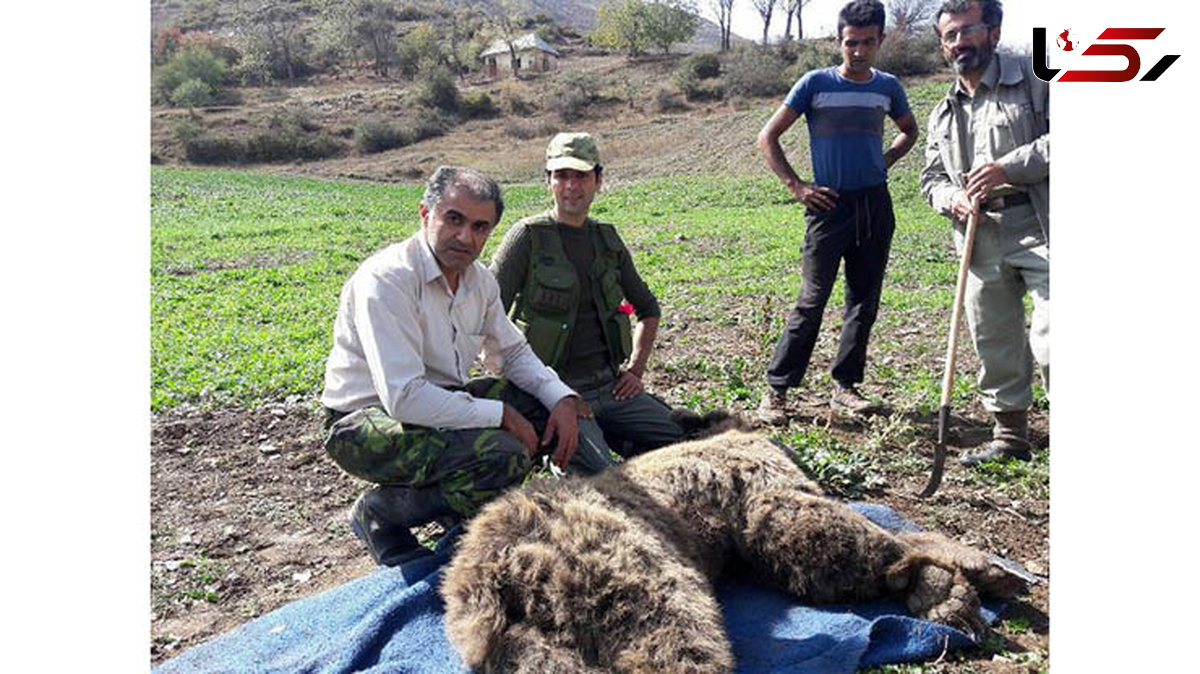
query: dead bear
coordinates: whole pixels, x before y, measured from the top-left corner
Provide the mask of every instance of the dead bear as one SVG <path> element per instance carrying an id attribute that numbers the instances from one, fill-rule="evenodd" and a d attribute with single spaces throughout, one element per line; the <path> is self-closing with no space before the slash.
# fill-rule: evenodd
<path id="1" fill-rule="evenodd" d="M 481 672 L 732 672 L 734 661 L 712 585 L 729 555 L 736 554 L 788 592 L 811 603 L 844 602 L 901 593 L 913 615 L 979 633 L 980 595 L 1009 597 L 1024 589 L 1025 581 L 979 551 L 931 533 L 891 534 L 841 503 L 825 497 L 776 444 L 752 433 L 733 431 L 652 451 L 591 479 L 541 480 L 490 503 L 467 525 L 440 589 L 446 605 L 446 631 L 468 666 Z"/>

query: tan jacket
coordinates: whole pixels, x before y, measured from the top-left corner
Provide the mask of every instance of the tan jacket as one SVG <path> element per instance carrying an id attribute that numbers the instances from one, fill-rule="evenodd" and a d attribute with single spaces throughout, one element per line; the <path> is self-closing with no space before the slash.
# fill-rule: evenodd
<path id="1" fill-rule="evenodd" d="M 997 53 L 998 69 L 990 68 L 975 96 L 985 96 L 983 107 L 978 114 L 984 115 L 989 129 L 986 146 L 986 156 L 981 156 L 982 150 L 976 152 L 976 165 L 993 158 L 1004 168 L 1011 184 L 1028 193 L 1048 243 L 1049 240 L 1049 85 L 1033 74 L 1030 58 Z M 925 164 L 920 177 L 920 189 L 932 207 L 942 214 L 952 218 L 950 204 L 964 186 L 963 174 L 971 168 L 965 167 L 960 142 L 972 142 L 969 129 L 960 129 L 962 116 L 955 83 L 931 113 L 928 122 Z"/>

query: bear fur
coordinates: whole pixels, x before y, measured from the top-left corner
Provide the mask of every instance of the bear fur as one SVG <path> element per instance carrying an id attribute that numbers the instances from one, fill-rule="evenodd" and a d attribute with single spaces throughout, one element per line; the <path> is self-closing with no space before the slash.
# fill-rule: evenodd
<path id="1" fill-rule="evenodd" d="M 752 433 L 734 431 L 667 447 L 642 455 L 595 477 L 537 481 L 486 506 L 467 525 L 440 589 L 446 605 L 446 632 L 468 666 L 482 672 L 732 672 L 734 661 L 712 585 L 730 554 L 737 554 L 763 577 L 810 603 L 853 601 L 900 593 L 912 614 L 977 633 L 985 629 L 979 618 L 980 595 L 1013 596 L 1025 583 L 981 552 L 930 533 L 891 534 L 843 504 L 825 497 L 776 444 Z"/>

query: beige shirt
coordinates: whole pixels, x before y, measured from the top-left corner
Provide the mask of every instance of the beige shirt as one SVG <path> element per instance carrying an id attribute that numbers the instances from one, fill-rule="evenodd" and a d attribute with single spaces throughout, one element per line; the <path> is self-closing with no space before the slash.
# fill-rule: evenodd
<path id="1" fill-rule="evenodd" d="M 446 390 L 467 384 L 471 366 L 480 354 L 515 385 L 538 398 L 549 410 L 562 398 L 573 393 L 535 354 L 503 311 L 496 279 L 477 260 L 461 275 L 457 292 L 453 294 L 425 239 L 422 229 L 406 240 L 383 249 L 367 259 L 343 286 L 334 328 L 334 346 L 327 361 L 322 402 L 326 407 L 348 412 L 370 405 L 381 405 L 390 416 L 402 422 L 447 429 L 500 427 L 503 405 L 498 401 L 475 398 L 465 392 Z"/>

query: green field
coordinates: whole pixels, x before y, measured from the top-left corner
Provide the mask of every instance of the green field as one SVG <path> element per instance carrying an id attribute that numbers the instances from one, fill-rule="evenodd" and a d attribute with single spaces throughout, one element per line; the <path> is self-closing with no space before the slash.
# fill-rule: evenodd
<path id="1" fill-rule="evenodd" d="M 251 405 L 292 395 L 313 396 L 319 392 L 340 287 L 357 265 L 373 251 L 413 233 L 419 225 L 416 212 L 421 186 L 349 183 L 238 172 L 154 168 L 151 174 L 152 408 L 159 413 L 186 403 L 204 406 Z M 662 302 L 665 319 L 685 317 L 701 331 L 705 322 L 718 326 L 756 321 L 754 356 L 772 345 L 799 284 L 797 270 L 804 228 L 801 210 L 772 176 L 687 177 L 630 182 L 604 190 L 593 209 L 594 216 L 617 222 L 641 272 Z M 919 324 L 943 325 L 952 298 L 955 264 L 948 224 L 925 205 L 916 187 L 924 139 L 892 172 L 891 185 L 898 225 L 872 352 L 892 364 L 876 366 L 875 379 L 913 393 L 913 403 L 924 407 L 936 393 L 938 373 L 925 362 L 943 348 L 944 326 L 909 339 L 888 337 Z M 483 256 L 487 259 L 510 223 L 551 203 L 542 185 L 507 186 L 508 211 Z M 915 114 L 923 120 L 942 85 L 922 85 L 909 90 Z M 734 364 L 742 390 L 761 375 L 762 363 L 747 363 L 743 353 Z M 696 369 L 728 371 L 729 363 L 701 363 Z M 830 301 L 835 312 L 840 304 L 840 286 Z M 792 156 L 803 161 L 805 151 L 792 149 Z M 969 394 L 970 383 L 963 379 L 961 395 Z M 667 365 L 686 367 L 686 358 Z"/>

